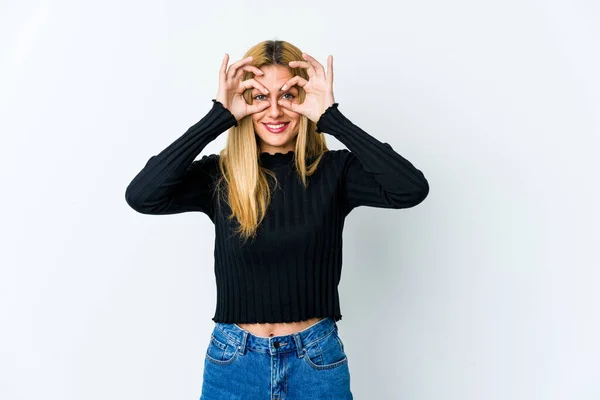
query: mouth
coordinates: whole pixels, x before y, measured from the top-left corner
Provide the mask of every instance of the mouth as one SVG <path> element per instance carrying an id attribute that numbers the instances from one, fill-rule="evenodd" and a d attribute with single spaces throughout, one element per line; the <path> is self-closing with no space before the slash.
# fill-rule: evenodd
<path id="1" fill-rule="evenodd" d="M 289 122 L 286 122 L 286 123 L 274 125 L 268 124 L 263 123 L 263 124 L 269 132 L 274 133 L 280 133 L 284 131 L 287 127 L 289 124 Z"/>

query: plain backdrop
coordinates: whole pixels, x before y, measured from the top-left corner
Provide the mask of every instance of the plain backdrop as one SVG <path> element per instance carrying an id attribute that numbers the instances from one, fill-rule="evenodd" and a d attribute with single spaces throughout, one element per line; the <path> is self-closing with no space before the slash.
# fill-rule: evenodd
<path id="1" fill-rule="evenodd" d="M 356 399 L 449 400 L 591 400 L 600 398 L 600 257 L 599 253 L 600 5 L 594 0 L 423 1 L 305 2 L 245 1 L 5 1 L 0 2 L 0 171 L 1 177 L 0 326 L 0 398 L 4 400 L 198 399 L 216 299 L 213 265 L 214 231 L 208 216 L 198 213 L 154 217 L 134 212 L 124 201 L 125 188 L 149 159 L 171 143 L 209 111 L 218 88 L 218 70 L 226 51 L 237 62 L 252 45 L 267 39 L 288 40 L 326 65 L 327 55 L 334 55 L 334 97 L 350 120 L 400 153 L 423 171 L 431 186 L 428 198 L 415 208 L 400 210 L 359 207 L 348 216 L 344 232 L 344 262 L 340 291 L 343 319 L 338 323 L 349 360 L 352 390 Z M 202 154 L 216 153 L 224 147 L 225 133 L 206 146 Z M 328 134 L 330 149 L 345 148 Z"/>

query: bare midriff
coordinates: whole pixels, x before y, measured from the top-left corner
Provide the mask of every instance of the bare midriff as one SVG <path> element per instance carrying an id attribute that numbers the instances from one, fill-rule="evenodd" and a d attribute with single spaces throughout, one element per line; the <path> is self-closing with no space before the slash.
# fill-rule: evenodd
<path id="1" fill-rule="evenodd" d="M 269 337 L 287 335 L 301 331 L 309 327 L 324 318 L 312 318 L 304 321 L 277 323 L 236 323 L 237 326 L 248 331 L 254 335 L 267 338 Z"/>

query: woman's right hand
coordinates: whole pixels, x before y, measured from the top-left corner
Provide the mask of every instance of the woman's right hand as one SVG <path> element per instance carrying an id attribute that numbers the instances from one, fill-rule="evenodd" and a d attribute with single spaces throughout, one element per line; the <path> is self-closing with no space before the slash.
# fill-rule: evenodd
<path id="1" fill-rule="evenodd" d="M 263 110 L 269 107 L 270 104 L 268 100 L 259 102 L 255 104 L 247 104 L 242 94 L 248 89 L 255 88 L 265 94 L 269 93 L 266 87 L 253 78 L 242 81 L 241 78 L 245 71 L 252 72 L 256 75 L 265 75 L 260 69 L 252 65 L 248 65 L 252 60 L 252 56 L 245 58 L 234 63 L 227 69 L 229 55 L 226 53 L 219 73 L 219 88 L 216 96 L 216 100 L 222 103 L 224 107 L 230 111 L 238 121 L 246 116 Z"/>

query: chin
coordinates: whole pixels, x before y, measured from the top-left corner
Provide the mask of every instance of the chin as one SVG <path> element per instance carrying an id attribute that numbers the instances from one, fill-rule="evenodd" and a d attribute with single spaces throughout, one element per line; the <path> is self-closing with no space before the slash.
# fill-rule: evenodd
<path id="1" fill-rule="evenodd" d="M 263 145 L 266 145 L 273 148 L 284 148 L 289 142 L 288 140 L 284 141 L 268 141 L 262 140 Z"/>
<path id="2" fill-rule="evenodd" d="M 295 141 L 297 134 L 293 135 L 274 134 L 268 131 L 261 130 L 260 134 L 255 135 L 265 144 L 274 147 L 282 147 L 291 142 Z"/>

